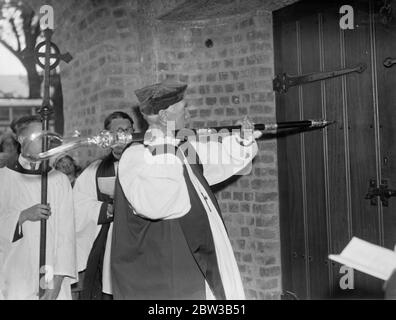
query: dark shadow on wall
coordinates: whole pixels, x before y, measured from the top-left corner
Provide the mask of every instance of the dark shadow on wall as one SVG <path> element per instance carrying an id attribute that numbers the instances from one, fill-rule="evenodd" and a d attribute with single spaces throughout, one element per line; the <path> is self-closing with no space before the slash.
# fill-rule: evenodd
<path id="1" fill-rule="evenodd" d="M 135 122 L 134 124 L 134 128 L 136 132 L 145 132 L 148 128 L 148 124 L 143 117 L 142 113 L 140 112 L 139 107 L 140 106 L 136 105 L 132 107 L 132 118 Z"/>

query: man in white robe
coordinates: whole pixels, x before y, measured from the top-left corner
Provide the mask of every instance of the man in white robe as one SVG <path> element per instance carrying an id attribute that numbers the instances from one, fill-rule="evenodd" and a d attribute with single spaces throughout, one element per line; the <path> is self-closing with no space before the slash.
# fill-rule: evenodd
<path id="1" fill-rule="evenodd" d="M 193 140 L 183 144 L 170 131 L 170 124 L 175 129 L 184 128 L 186 119 L 184 99 L 185 85 L 165 83 L 140 89 L 136 93 L 141 103 L 140 109 L 149 126 L 144 144 L 135 144 L 126 149 L 120 161 L 115 203 L 117 213 L 114 223 L 112 250 L 112 269 L 113 291 L 114 299 L 245 299 L 244 291 L 238 268 L 220 211 L 218 204 L 209 186 L 224 181 L 249 166 L 257 151 L 257 146 L 253 138 L 257 138 L 261 135 L 260 131 L 253 134 L 251 123 L 246 122 L 243 127 L 249 130 L 250 135 L 242 139 L 239 134 L 223 137 L 221 142 L 213 140 L 208 141 Z"/>
<path id="2" fill-rule="evenodd" d="M 83 276 L 82 291 L 79 298 L 85 300 L 96 300 L 111 299 L 112 295 L 110 271 L 110 254 L 112 233 L 113 209 L 113 204 L 115 181 L 118 166 L 118 162 L 121 156 L 125 146 L 116 146 L 112 148 L 111 153 L 103 159 L 96 161 L 89 165 L 78 178 L 73 189 L 76 218 L 77 246 L 77 254 L 78 268 L 79 272 L 85 271 Z M 116 111 L 109 115 L 104 122 L 104 129 L 114 132 L 121 131 L 133 132 L 133 121 L 129 115 L 123 112 Z"/>
<path id="3" fill-rule="evenodd" d="M 4 299 L 23 300 L 38 299 L 39 285 L 46 289 L 44 295 L 41 299 L 71 299 L 71 282 L 76 280 L 77 276 L 75 242 L 75 231 L 72 192 L 70 184 L 66 176 L 59 172 L 50 168 L 48 174 L 48 205 L 40 205 L 41 195 L 41 170 L 40 163 L 32 163 L 20 155 L 17 161 L 0 170 L 0 261 L 0 292 Z M 37 116 L 25 117 L 18 122 L 17 137 L 21 144 L 32 134 L 41 133 L 41 119 Z M 47 219 L 46 264 L 46 276 L 43 280 L 39 278 L 40 219 Z M 24 151 L 34 153 L 41 150 L 41 141 L 35 141 Z"/>

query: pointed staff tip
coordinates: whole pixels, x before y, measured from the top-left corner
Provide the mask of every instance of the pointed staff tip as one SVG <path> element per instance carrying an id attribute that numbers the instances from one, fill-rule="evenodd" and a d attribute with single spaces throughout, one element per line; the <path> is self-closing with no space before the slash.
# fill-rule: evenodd
<path id="1" fill-rule="evenodd" d="M 325 124 L 325 126 L 328 126 L 336 123 L 338 121 L 332 120 L 328 121 L 330 120 L 324 120 Z"/>
<path id="2" fill-rule="evenodd" d="M 337 122 L 332 120 L 332 121 L 322 119 L 320 120 L 312 120 L 311 123 L 311 127 L 316 128 L 324 128 L 328 126 L 336 123 Z"/>

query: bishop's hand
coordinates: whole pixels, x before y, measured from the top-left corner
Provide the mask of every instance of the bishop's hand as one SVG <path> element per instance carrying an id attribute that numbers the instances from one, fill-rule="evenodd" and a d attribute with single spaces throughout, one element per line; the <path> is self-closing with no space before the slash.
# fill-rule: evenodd
<path id="1" fill-rule="evenodd" d="M 254 128 L 254 124 L 246 115 L 245 117 L 242 121 L 238 121 L 236 125 L 241 125 L 241 137 L 244 141 L 243 145 L 248 145 L 252 144 L 254 140 L 258 139 L 262 136 L 263 132 L 256 130 L 255 132 Z"/>

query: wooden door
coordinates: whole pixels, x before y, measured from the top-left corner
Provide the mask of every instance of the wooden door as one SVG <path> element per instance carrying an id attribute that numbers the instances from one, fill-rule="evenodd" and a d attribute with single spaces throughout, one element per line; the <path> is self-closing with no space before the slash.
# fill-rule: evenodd
<path id="1" fill-rule="evenodd" d="M 396 67 L 387 69 L 382 64 L 387 55 L 396 58 L 396 22 L 384 23 L 380 1 L 361 0 L 348 2 L 354 8 L 355 26 L 354 30 L 341 30 L 339 9 L 345 3 L 341 1 L 303 1 L 274 12 L 275 69 L 277 74 L 285 72 L 293 75 L 336 70 L 365 63 L 368 68 L 362 73 L 354 73 L 340 77 L 293 87 L 286 93 L 276 95 L 278 121 L 321 118 L 335 120 L 336 124 L 324 130 L 282 137 L 278 141 L 282 262 L 282 280 L 284 292 L 289 292 L 301 299 L 342 298 L 379 298 L 383 297 L 382 282 L 359 272 L 354 271 L 354 289 L 341 289 L 340 284 L 340 265 L 329 261 L 328 254 L 340 252 L 353 236 L 391 248 L 396 244 L 396 199 L 390 199 L 388 208 L 379 201 L 374 205 L 366 197 L 371 179 L 378 185 L 385 179 L 391 187 L 396 187 L 396 150 L 391 147 L 396 136 L 393 124 L 396 119 L 396 91 L 393 87 L 396 81 Z"/>

